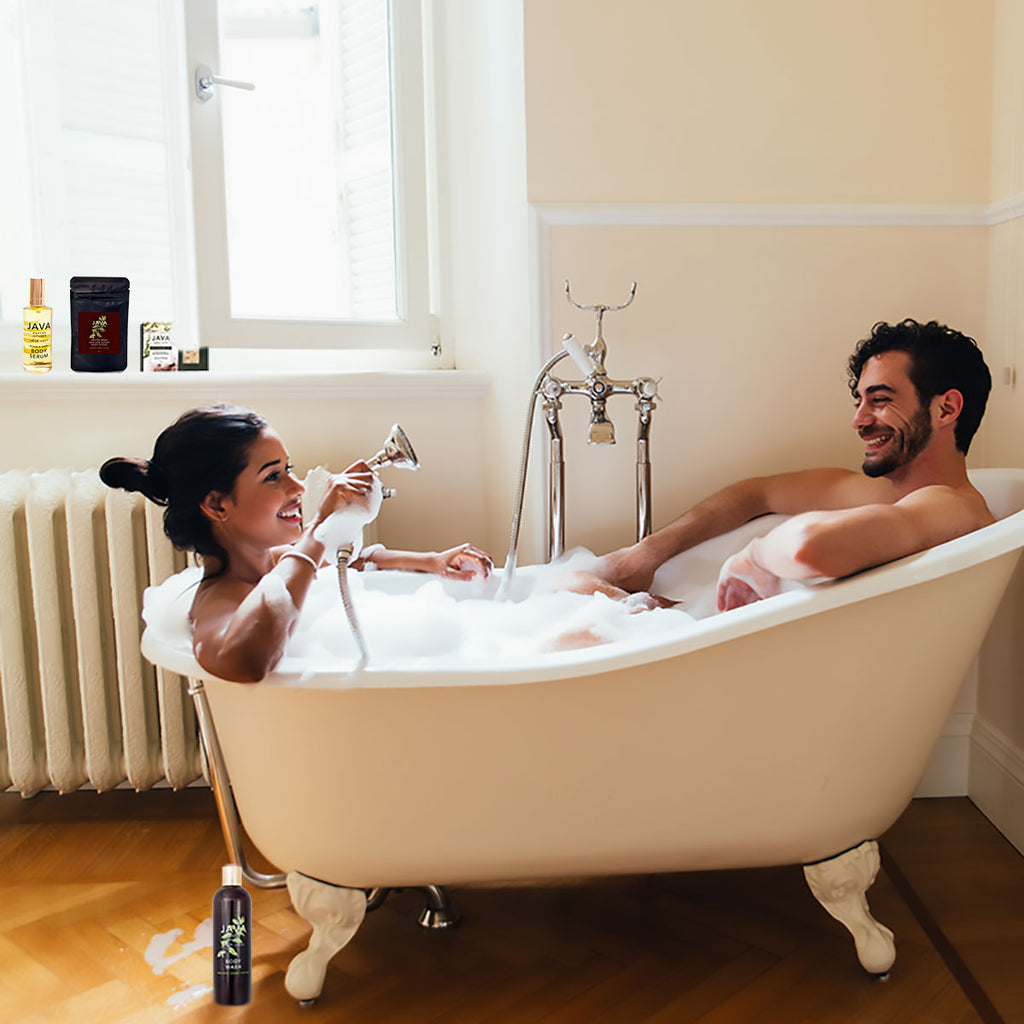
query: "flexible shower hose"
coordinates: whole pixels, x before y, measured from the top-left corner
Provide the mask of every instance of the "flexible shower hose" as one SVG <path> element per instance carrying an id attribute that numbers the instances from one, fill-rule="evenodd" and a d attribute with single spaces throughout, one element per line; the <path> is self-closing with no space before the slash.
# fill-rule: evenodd
<path id="1" fill-rule="evenodd" d="M 357 671 L 363 668 L 367 664 L 369 656 L 364 637 L 358 622 L 348 586 L 347 569 L 354 550 L 353 545 L 349 544 L 338 549 L 336 562 L 338 577 L 339 590 L 345 612 L 352 632 L 360 652 L 360 658 L 355 667 Z"/>

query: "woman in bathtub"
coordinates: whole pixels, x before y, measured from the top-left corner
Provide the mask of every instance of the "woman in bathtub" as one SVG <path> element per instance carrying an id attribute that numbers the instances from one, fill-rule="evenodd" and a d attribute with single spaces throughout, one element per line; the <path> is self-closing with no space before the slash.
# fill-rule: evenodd
<path id="1" fill-rule="evenodd" d="M 151 459 L 112 458 L 99 469 L 106 485 L 140 493 L 164 508 L 164 530 L 176 547 L 201 555 L 204 573 L 190 608 L 194 653 L 202 668 L 220 677 L 241 682 L 258 682 L 278 664 L 297 621 L 316 570 L 324 559 L 324 544 L 314 534 L 330 514 L 351 506 L 368 510 L 374 476 L 367 463 L 359 461 L 331 479 L 311 523 L 303 524 L 300 501 L 305 487 L 294 475 L 282 440 L 258 414 L 248 410 L 222 405 L 188 411 L 158 436 Z M 442 552 L 390 551 L 377 544 L 353 564 L 358 569 L 371 562 L 379 568 L 430 572 L 449 579 L 468 579 L 492 569 L 491 557 L 468 543 Z"/>

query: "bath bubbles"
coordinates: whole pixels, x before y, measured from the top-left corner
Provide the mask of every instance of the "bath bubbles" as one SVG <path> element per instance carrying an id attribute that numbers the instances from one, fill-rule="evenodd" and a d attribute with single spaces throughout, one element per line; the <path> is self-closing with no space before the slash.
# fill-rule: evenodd
<path id="1" fill-rule="evenodd" d="M 272 609 L 277 606 L 283 614 L 288 615 L 294 607 L 293 599 L 283 578 L 276 573 L 271 572 L 265 575 L 256 586 L 254 593 L 259 596 L 265 605 Z"/>
<path id="2" fill-rule="evenodd" d="M 580 549 L 551 565 L 522 567 L 517 572 L 507 600 L 495 600 L 501 573 L 458 582 L 427 574 L 393 571 L 348 573 L 349 590 L 370 656 L 368 668 L 412 670 L 544 661 L 559 652 L 613 644 L 644 644 L 685 636 L 696 620 L 680 608 L 661 608 L 647 595 L 630 595 L 624 601 L 603 593 L 579 593 L 569 588 L 597 566 L 596 556 Z M 312 583 L 278 671 L 301 676 L 306 673 L 352 671 L 360 656 L 340 599 L 336 570 L 321 567 Z M 144 617 L 161 639 L 192 649 L 187 614 L 201 571 L 192 568 L 147 591 Z"/>

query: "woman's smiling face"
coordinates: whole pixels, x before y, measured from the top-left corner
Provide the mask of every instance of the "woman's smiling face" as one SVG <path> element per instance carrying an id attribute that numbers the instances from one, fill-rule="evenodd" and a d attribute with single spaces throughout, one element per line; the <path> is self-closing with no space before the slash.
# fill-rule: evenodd
<path id="1" fill-rule="evenodd" d="M 222 521 L 223 529 L 233 541 L 267 548 L 295 542 L 302 533 L 301 499 L 305 487 L 293 474 L 287 451 L 278 435 L 268 427 L 263 430 L 250 448 L 247 465 L 239 475 L 231 494 L 223 497 L 222 506 L 226 514 Z"/>

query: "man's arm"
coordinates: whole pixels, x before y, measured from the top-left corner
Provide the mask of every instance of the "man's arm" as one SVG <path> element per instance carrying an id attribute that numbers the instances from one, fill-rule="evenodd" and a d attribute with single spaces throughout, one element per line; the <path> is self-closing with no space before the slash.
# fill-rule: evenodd
<path id="1" fill-rule="evenodd" d="M 922 487 L 894 504 L 871 504 L 835 511 L 816 511 L 797 515 L 764 536 L 756 538 L 724 564 L 719 580 L 718 605 L 724 611 L 778 593 L 782 579 L 838 578 L 909 555 L 954 538 L 993 521 L 983 504 L 947 486 Z"/>
<path id="2" fill-rule="evenodd" d="M 702 542 L 730 531 L 759 516 L 771 513 L 794 515 L 812 510 L 845 508 L 873 500 L 884 500 L 887 484 L 844 469 L 820 469 L 747 479 L 716 492 L 670 524 L 634 545 L 611 552 L 602 558 L 598 573 L 612 584 L 632 592 L 648 590 L 657 569 L 670 558 Z"/>

